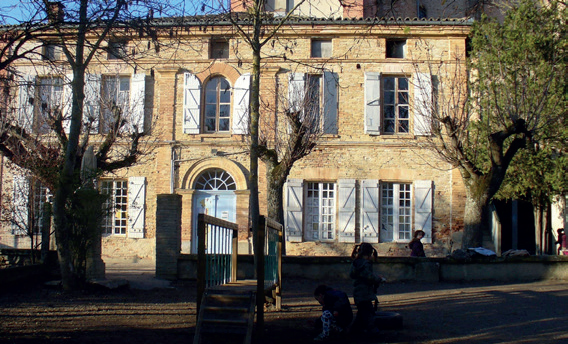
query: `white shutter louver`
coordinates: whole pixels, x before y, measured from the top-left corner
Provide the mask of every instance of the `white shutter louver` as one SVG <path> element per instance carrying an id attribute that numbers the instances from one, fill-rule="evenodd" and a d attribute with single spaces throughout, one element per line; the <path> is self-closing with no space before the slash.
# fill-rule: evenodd
<path id="1" fill-rule="evenodd" d="M 338 242 L 344 242 L 355 243 L 356 205 L 356 184 L 354 179 L 338 179 L 338 196 L 339 206 L 338 229 L 339 227 L 338 238 Z"/>
<path id="2" fill-rule="evenodd" d="M 304 105 L 303 103 L 305 94 L 305 73 L 291 73 L 289 76 L 289 104 L 290 110 L 296 112 L 301 111 Z"/>
<path id="3" fill-rule="evenodd" d="M 130 127 L 130 132 L 144 133 L 145 111 L 145 74 L 141 73 L 139 74 L 133 74 L 131 78 L 130 84 L 129 107 L 130 113 L 128 117 L 130 118 L 129 123 L 126 125 Z"/>
<path id="4" fill-rule="evenodd" d="M 130 177 L 128 180 L 128 238 L 144 238 L 145 216 L 145 203 L 146 181 L 146 177 Z"/>
<path id="5" fill-rule="evenodd" d="M 415 230 L 422 230 L 426 233 L 423 239 L 422 239 L 424 243 L 432 243 L 432 213 L 433 191 L 433 182 L 430 180 L 416 180 L 414 183 L 414 188 L 415 226 L 414 225 Z"/>
<path id="6" fill-rule="evenodd" d="M 62 124 L 65 133 L 69 134 L 70 130 L 72 110 L 72 100 L 73 96 L 72 87 L 72 83 L 74 78 L 73 74 L 66 74 L 64 81 L 64 87 L 63 95 L 64 93 L 63 102 L 64 102 L 63 107 L 63 120 Z"/>
<path id="7" fill-rule="evenodd" d="M 302 242 L 303 214 L 303 182 L 299 179 L 289 179 L 286 184 L 285 189 L 285 230 L 286 240 L 290 242 Z"/>
<path id="8" fill-rule="evenodd" d="M 427 73 L 415 73 L 413 77 L 414 93 L 414 134 L 422 136 L 431 134 L 432 126 L 432 108 L 433 104 L 432 93 L 432 82 L 431 75 Z"/>
<path id="9" fill-rule="evenodd" d="M 251 75 L 248 73 L 240 76 L 235 83 L 233 97 L 233 117 L 232 130 L 233 134 L 249 134 L 249 124 L 250 112 L 249 108 L 250 100 L 250 89 Z"/>
<path id="10" fill-rule="evenodd" d="M 18 95 L 18 109 L 16 121 L 17 125 L 28 132 L 30 132 L 33 126 L 34 110 L 35 85 L 36 79 L 36 75 L 24 75 L 19 86 Z"/>
<path id="11" fill-rule="evenodd" d="M 338 77 L 336 73 L 330 72 L 324 72 L 323 77 L 324 75 L 324 109 L 323 130 L 325 134 L 337 134 L 338 132 L 337 124 L 338 108 L 338 98 L 337 89 Z"/>
<path id="12" fill-rule="evenodd" d="M 187 72 L 184 75 L 184 90 L 183 113 L 183 129 L 185 134 L 199 134 L 200 130 L 200 111 L 201 89 L 201 82 L 194 74 Z"/>
<path id="13" fill-rule="evenodd" d="M 366 242 L 375 243 L 379 242 L 379 180 L 363 180 L 361 188 L 361 241 Z"/>
<path id="14" fill-rule="evenodd" d="M 381 105 L 380 98 L 381 92 L 380 81 L 381 74 L 377 72 L 367 72 L 365 75 L 365 133 L 372 135 L 381 135 Z"/>
<path id="15" fill-rule="evenodd" d="M 30 189 L 29 180 L 27 176 L 23 174 L 15 174 L 13 180 L 13 207 L 14 205 L 12 229 L 14 235 L 26 235 L 29 227 L 29 203 Z"/>
<path id="16" fill-rule="evenodd" d="M 85 77 L 85 97 L 83 107 L 83 122 L 84 126 L 89 128 L 89 132 L 93 134 L 98 133 L 99 126 L 100 112 L 100 99 L 101 79 L 101 75 L 97 74 L 87 74 Z"/>

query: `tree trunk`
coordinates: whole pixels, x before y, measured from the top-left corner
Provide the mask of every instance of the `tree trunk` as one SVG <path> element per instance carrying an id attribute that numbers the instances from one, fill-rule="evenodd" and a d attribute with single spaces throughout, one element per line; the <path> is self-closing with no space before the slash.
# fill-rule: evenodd
<path id="1" fill-rule="evenodd" d="M 489 230 L 490 226 L 489 205 L 490 199 L 486 192 L 477 193 L 472 191 L 472 187 L 466 187 L 466 193 L 467 197 L 466 201 L 464 217 L 464 231 L 461 245 L 463 249 L 482 246 L 483 232 Z"/>
<path id="2" fill-rule="evenodd" d="M 79 286 L 75 268 L 73 262 L 70 241 L 71 243 L 71 229 L 66 220 L 66 204 L 73 190 L 74 180 L 76 169 L 77 153 L 82 121 L 82 111 L 84 96 L 85 66 L 75 66 L 74 71 L 74 77 L 72 87 L 72 103 L 71 112 L 70 131 L 67 144 L 65 151 L 65 158 L 59 172 L 59 178 L 57 182 L 55 194 L 53 200 L 53 206 L 54 222 L 58 255 L 60 266 L 63 289 L 67 291 L 75 289 Z"/>

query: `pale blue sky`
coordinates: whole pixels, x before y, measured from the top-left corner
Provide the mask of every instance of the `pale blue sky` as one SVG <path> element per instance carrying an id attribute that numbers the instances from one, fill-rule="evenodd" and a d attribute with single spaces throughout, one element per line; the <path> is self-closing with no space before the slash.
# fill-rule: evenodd
<path id="1" fill-rule="evenodd" d="M 164 2 L 170 1 L 172 3 L 180 3 L 185 2 L 185 15 L 191 15 L 196 13 L 201 14 L 201 9 L 204 3 L 206 6 L 206 13 L 210 11 L 211 6 L 215 5 L 218 7 L 220 3 L 228 3 L 229 0 L 164 0 Z M 3 12 L 2 13 L 2 17 L 4 17 L 4 21 L 8 20 L 9 17 L 15 18 L 19 20 L 30 17 L 28 13 L 24 12 L 20 9 L 13 9 L 9 12 L 4 11 L 11 6 L 17 5 L 17 7 L 22 7 L 28 0 L 0 0 L 0 8 Z M 12 24 L 16 22 L 13 19 L 12 22 L 8 21 L 8 24 Z M 157 12 L 154 16 L 158 16 Z M 180 9 L 181 12 L 181 6 Z"/>

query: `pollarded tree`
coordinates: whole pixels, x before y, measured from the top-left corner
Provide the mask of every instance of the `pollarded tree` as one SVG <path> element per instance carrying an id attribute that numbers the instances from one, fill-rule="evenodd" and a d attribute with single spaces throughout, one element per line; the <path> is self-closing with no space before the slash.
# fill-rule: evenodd
<path id="1" fill-rule="evenodd" d="M 488 206 L 502 185 L 508 170 L 516 156 L 528 147 L 545 142 L 557 134 L 557 128 L 566 122 L 566 6 L 555 1 L 543 6 L 533 0 L 525 0 L 509 11 L 502 23 L 486 18 L 474 24 L 471 36 L 470 55 L 465 69 L 465 61 L 458 59 L 452 64 L 430 65 L 431 69 L 416 86 L 425 89 L 434 85 L 436 98 L 425 97 L 414 106 L 431 112 L 431 121 L 425 123 L 432 128 L 432 136 L 422 142 L 423 146 L 434 150 L 444 159 L 461 172 L 467 195 L 464 220 L 463 248 L 481 246 L 483 229 L 488 227 Z"/>
<path id="2" fill-rule="evenodd" d="M 45 63 L 37 60 L 31 70 L 43 70 L 45 74 L 68 75 L 64 77 L 45 78 L 45 84 L 28 79 L 14 81 L 20 89 L 17 93 L 20 106 L 5 114 L 0 140 L 0 149 L 7 158 L 17 165 L 28 170 L 53 192 L 53 220 L 63 286 L 66 291 L 79 286 L 83 279 L 76 258 L 82 252 L 72 252 L 72 247 L 85 247 L 74 243 L 86 242 L 78 230 L 82 225 L 74 222 L 75 208 L 85 206 L 83 198 L 77 197 L 77 192 L 89 178 L 81 179 L 81 163 L 86 150 L 90 146 L 91 129 L 97 125 L 97 112 L 102 110 L 99 100 L 89 96 L 100 83 L 88 73 L 89 67 L 105 52 L 121 59 L 130 55 L 119 45 L 107 44 L 115 32 L 135 32 L 144 37 L 147 28 L 144 24 L 152 9 L 163 14 L 169 9 L 167 1 L 144 0 L 135 2 L 124 0 L 70 0 L 53 3 L 46 0 L 33 0 L 28 2 L 35 13 L 44 13 L 43 22 L 49 24 L 48 29 L 44 29 L 40 40 L 43 56 L 51 48 L 61 53 L 61 60 L 56 63 Z M 144 117 L 141 97 L 129 97 L 138 101 L 124 104 L 118 96 L 116 101 L 107 108 L 107 125 L 95 151 L 96 169 L 94 173 L 108 172 L 134 165 L 144 153 L 141 144 L 145 129 L 138 119 Z M 63 88 L 67 88 L 71 96 L 68 102 L 57 101 Z M 41 121 L 34 120 L 34 114 L 40 114 Z M 142 78 L 139 83 L 145 82 Z"/>

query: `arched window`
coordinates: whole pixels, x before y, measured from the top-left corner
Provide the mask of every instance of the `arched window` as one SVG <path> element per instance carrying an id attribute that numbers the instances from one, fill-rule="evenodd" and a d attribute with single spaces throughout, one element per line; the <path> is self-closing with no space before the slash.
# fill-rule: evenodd
<path id="1" fill-rule="evenodd" d="M 231 89 L 229 82 L 224 77 L 217 76 L 209 80 L 206 86 L 205 91 L 204 127 L 206 132 L 229 132 L 231 127 L 230 123 Z"/>
<path id="2" fill-rule="evenodd" d="M 195 183 L 194 189 L 199 190 L 221 191 L 232 190 L 236 190 L 236 184 L 233 178 L 230 174 L 225 171 L 221 169 L 208 169 L 201 174 L 197 179 Z"/>

